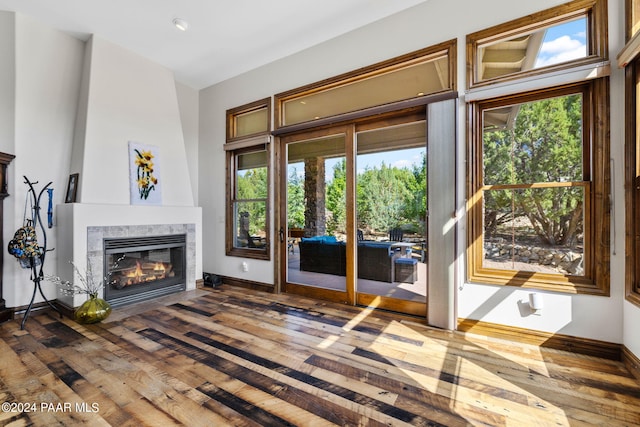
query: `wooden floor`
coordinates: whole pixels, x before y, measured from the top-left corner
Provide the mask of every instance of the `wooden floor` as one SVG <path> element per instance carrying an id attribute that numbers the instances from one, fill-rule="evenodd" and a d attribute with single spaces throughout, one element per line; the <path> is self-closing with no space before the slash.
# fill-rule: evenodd
<path id="1" fill-rule="evenodd" d="M 45 313 L 30 317 L 23 332 L 15 320 L 0 325 L 0 398 L 0 425 L 53 426 L 57 425 L 170 426 L 261 426 L 386 425 L 452 426 L 473 425 L 498 426 L 625 426 L 640 425 L 640 385 L 619 362 L 429 328 L 416 319 L 285 295 L 273 295 L 224 285 L 216 290 L 196 290 L 152 303 L 116 309 L 105 323 L 86 326 Z"/>

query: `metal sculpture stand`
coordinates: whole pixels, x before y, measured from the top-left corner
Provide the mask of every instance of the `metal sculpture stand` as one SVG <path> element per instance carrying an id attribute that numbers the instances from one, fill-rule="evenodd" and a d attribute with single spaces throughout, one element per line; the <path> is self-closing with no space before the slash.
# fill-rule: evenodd
<path id="1" fill-rule="evenodd" d="M 47 249 L 47 237 L 46 230 L 42 222 L 40 214 L 40 199 L 52 182 L 44 186 L 40 192 L 36 194 L 34 187 L 38 182 L 32 182 L 24 175 L 25 184 L 29 186 L 27 197 L 31 197 L 34 203 L 32 210 L 32 222 L 34 229 L 39 225 L 42 232 L 43 238 L 41 248 L 41 254 L 37 257 L 40 261 L 39 267 L 36 261 L 36 257 L 30 258 L 31 279 L 34 284 L 33 294 L 30 302 L 25 312 L 21 325 L 22 331 L 29 316 L 35 300 L 36 294 L 38 291 L 46 303 L 63 318 L 60 310 L 51 303 L 44 294 L 41 287 L 41 282 L 44 278 L 43 270 L 46 253 L 54 249 Z"/>

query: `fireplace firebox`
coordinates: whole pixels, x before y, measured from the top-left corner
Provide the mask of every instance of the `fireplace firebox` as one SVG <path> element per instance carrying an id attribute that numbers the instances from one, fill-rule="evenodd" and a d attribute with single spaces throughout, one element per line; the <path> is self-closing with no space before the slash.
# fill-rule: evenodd
<path id="1" fill-rule="evenodd" d="M 174 235 L 114 238 L 104 239 L 104 268 L 105 286 L 104 297 L 111 305 L 115 307 L 142 301 L 180 291 L 186 290 L 186 234 L 181 234 Z"/>

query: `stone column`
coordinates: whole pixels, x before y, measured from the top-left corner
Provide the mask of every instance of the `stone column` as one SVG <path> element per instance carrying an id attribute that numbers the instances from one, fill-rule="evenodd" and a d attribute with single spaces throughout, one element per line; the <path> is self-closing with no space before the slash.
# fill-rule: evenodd
<path id="1" fill-rule="evenodd" d="M 304 184 L 305 198 L 306 203 L 305 208 L 305 235 L 310 236 L 317 236 L 324 235 L 326 231 L 325 204 L 325 161 L 321 156 L 316 158 L 309 158 L 305 159 L 305 180 Z"/>

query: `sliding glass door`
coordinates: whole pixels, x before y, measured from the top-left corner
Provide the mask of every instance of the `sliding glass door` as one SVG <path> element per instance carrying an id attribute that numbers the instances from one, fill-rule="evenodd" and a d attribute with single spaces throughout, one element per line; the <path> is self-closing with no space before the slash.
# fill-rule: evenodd
<path id="1" fill-rule="evenodd" d="M 285 162 L 281 169 L 286 175 L 286 186 L 282 190 L 286 197 L 285 205 L 280 208 L 287 214 L 282 223 L 286 225 L 286 247 L 284 267 L 285 291 L 345 302 L 349 302 L 350 298 L 347 294 L 347 243 L 349 239 L 346 222 L 347 202 L 347 190 L 345 173 L 347 130 L 341 128 L 317 132 L 310 132 L 281 139 Z M 281 235 L 285 234 L 283 229 Z"/>
<path id="2" fill-rule="evenodd" d="M 426 124 L 424 120 L 394 125 L 381 123 L 356 132 L 356 178 L 357 272 L 357 302 L 364 305 L 374 305 L 423 316 L 427 290 L 427 196 L 426 187 L 427 165 Z"/>
<path id="3" fill-rule="evenodd" d="M 426 315 L 426 271 L 428 251 L 426 231 L 426 174 L 427 160 L 425 120 L 419 115 L 413 115 L 374 123 L 356 124 L 283 136 L 280 141 L 281 173 L 287 177 L 281 180 L 280 190 L 282 195 L 280 224 L 287 224 L 281 228 L 281 282 L 284 291 L 346 303 L 372 306 L 417 315 Z"/>

